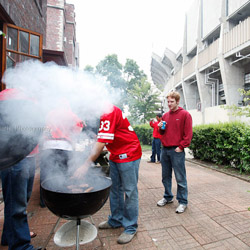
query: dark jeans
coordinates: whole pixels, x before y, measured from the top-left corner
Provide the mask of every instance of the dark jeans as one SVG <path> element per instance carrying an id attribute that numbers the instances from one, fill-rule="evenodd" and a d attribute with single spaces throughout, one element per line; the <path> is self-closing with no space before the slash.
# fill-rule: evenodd
<path id="1" fill-rule="evenodd" d="M 177 194 L 176 198 L 180 204 L 187 204 L 188 202 L 187 197 L 188 199 L 188 192 L 186 176 L 185 161 L 185 152 L 175 152 L 176 147 L 168 148 L 163 147 L 162 150 L 161 160 L 162 170 L 162 182 L 164 186 L 165 190 L 164 197 L 168 201 L 173 199 L 172 188 L 172 170 L 174 170 L 174 172 L 177 184 Z"/>
<path id="2" fill-rule="evenodd" d="M 159 161 L 161 160 L 160 156 L 161 158 L 161 140 L 158 138 L 153 138 L 152 145 L 152 149 L 151 162 L 155 162 L 156 160 L 156 154 L 157 156 L 157 160 Z"/>
<path id="3" fill-rule="evenodd" d="M 4 205 L 4 222 L 1 243 L 9 246 L 8 250 L 30 250 L 35 248 L 30 244 L 30 234 L 27 217 L 27 213 L 26 211 L 28 202 L 30 198 L 32 191 L 33 184 L 35 172 L 35 157 L 27 157 L 17 164 L 5 170 L 1 170 L 2 187 L 3 191 Z"/>

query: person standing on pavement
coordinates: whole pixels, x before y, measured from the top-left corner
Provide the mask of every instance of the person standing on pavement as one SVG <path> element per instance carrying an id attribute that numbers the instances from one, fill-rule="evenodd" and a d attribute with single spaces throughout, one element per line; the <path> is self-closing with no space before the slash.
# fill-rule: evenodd
<path id="1" fill-rule="evenodd" d="M 75 178 L 79 178 L 84 175 L 88 166 L 96 160 L 103 150 L 105 145 L 110 153 L 109 161 L 110 167 L 110 175 L 112 182 L 110 193 L 110 204 L 111 214 L 107 220 L 99 224 L 99 229 L 108 229 L 124 227 L 124 232 L 119 237 L 117 241 L 120 244 L 125 244 L 131 241 L 137 232 L 138 224 L 139 205 L 138 196 L 138 190 L 137 186 L 138 180 L 139 166 L 142 154 L 141 146 L 137 136 L 127 119 L 119 108 L 112 105 L 107 113 L 103 115 L 100 120 L 100 126 L 95 146 L 91 155 L 82 167 L 78 168 L 74 175 Z"/>
<path id="2" fill-rule="evenodd" d="M 28 156 L 19 162 L 9 168 L 5 169 L 0 172 L 2 182 L 2 186 L 4 205 L 4 220 L 3 229 L 1 237 L 1 246 L 8 246 L 8 250 L 37 250 L 42 248 L 40 247 L 36 248 L 31 244 L 31 238 L 35 237 L 36 233 L 30 232 L 28 223 L 27 212 L 27 207 L 32 191 L 35 173 L 35 156 L 38 152 L 38 147 L 36 147 Z M 28 100 L 24 93 L 16 89 L 6 89 L 0 92 L 0 100 Z"/>
<path id="3" fill-rule="evenodd" d="M 150 125 L 153 129 L 153 133 L 152 148 L 152 154 L 150 158 L 150 162 L 149 160 L 148 163 L 160 163 L 161 147 L 161 137 L 162 137 L 158 130 L 158 125 L 161 120 L 162 120 L 162 116 L 161 114 L 157 114 L 156 117 L 156 121 L 154 118 L 150 119 Z M 157 157 L 157 162 L 156 159 L 156 155 Z"/>
<path id="4" fill-rule="evenodd" d="M 83 129 L 84 125 L 83 121 L 71 110 L 70 103 L 65 99 L 60 99 L 54 109 L 49 112 L 46 118 L 46 131 L 44 134 L 40 147 L 41 148 L 39 156 L 40 160 L 40 184 L 44 181 L 49 177 L 57 176 L 61 175 L 66 176 L 69 169 L 69 161 L 73 158 L 74 146 L 74 141 Z M 42 195 L 42 189 L 40 185 L 40 205 L 43 209 L 45 205 Z"/>
<path id="5" fill-rule="evenodd" d="M 180 94 L 177 92 L 170 92 L 167 96 L 169 111 L 163 115 L 162 120 L 159 124 L 159 131 L 162 136 L 161 140 L 163 145 L 161 157 L 162 173 L 162 182 L 164 186 L 165 190 L 163 197 L 160 201 L 156 204 L 161 207 L 173 202 L 172 185 L 172 169 L 174 172 L 177 184 L 177 198 L 179 205 L 176 210 L 176 213 L 183 213 L 187 207 L 188 201 L 188 191 L 186 175 L 185 160 L 185 153 L 184 149 L 190 145 L 192 137 L 192 118 L 190 114 L 185 110 L 179 106 L 180 98 Z M 167 122 L 166 123 L 166 129 L 161 129 L 163 126 L 163 121 Z"/>

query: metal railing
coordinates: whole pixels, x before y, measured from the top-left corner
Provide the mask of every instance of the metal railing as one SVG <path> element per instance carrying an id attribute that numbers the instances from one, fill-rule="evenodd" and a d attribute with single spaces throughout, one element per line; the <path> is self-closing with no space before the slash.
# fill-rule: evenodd
<path id="1" fill-rule="evenodd" d="M 196 56 L 192 58 L 189 62 L 184 65 L 183 70 L 183 77 L 185 78 L 195 72 L 195 66 L 196 60 Z"/>
<path id="2" fill-rule="evenodd" d="M 202 68 L 202 67 L 216 59 L 217 59 L 218 54 L 219 40 L 220 39 L 217 39 L 205 49 L 201 52 L 198 55 L 198 68 Z"/>

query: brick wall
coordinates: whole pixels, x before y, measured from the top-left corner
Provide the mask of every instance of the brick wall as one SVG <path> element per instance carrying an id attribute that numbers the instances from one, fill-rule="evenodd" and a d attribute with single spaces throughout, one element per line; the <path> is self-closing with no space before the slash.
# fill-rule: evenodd
<path id="1" fill-rule="evenodd" d="M 13 21 L 15 25 L 27 29 L 43 34 L 43 48 L 46 49 L 56 51 L 64 51 L 67 62 L 69 66 L 75 67 L 76 63 L 75 54 L 76 39 L 75 30 L 75 18 L 74 5 L 70 4 L 66 4 L 66 0 L 0 0 L 0 3 L 10 17 Z"/>
<path id="2" fill-rule="evenodd" d="M 68 61 L 68 65 L 74 67 L 76 66 L 75 57 L 75 46 L 76 42 L 75 27 L 75 18 L 74 5 L 68 4 L 66 4 L 65 9 L 66 24 L 65 25 L 65 33 L 66 41 L 64 45 L 65 45 L 65 54 Z"/>
<path id="3" fill-rule="evenodd" d="M 46 44 L 46 49 L 58 51 L 64 51 L 64 27 L 65 29 L 64 7 L 65 1 L 63 0 L 48 0 L 47 11 L 47 23 Z"/>
<path id="4" fill-rule="evenodd" d="M 44 43 L 45 45 L 46 25 L 46 10 L 47 0 L 41 0 L 43 1 L 35 0 L 0 0 L 0 3 L 5 10 L 13 21 L 15 25 L 23 28 L 27 29 L 43 34 Z M 39 6 L 41 2 L 42 6 Z"/>

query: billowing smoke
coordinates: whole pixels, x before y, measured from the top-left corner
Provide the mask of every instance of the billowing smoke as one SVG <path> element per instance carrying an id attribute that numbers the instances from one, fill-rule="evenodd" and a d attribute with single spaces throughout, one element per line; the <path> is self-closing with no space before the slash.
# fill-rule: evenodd
<path id="1" fill-rule="evenodd" d="M 85 120 L 93 120 L 98 117 L 104 112 L 106 111 L 107 103 L 115 103 L 119 97 L 109 85 L 109 84 L 100 77 L 91 75 L 79 70 L 75 70 L 68 67 L 59 66 L 51 62 L 43 64 L 39 61 L 30 60 L 19 64 L 14 68 L 7 69 L 4 75 L 3 80 L 6 84 L 8 88 L 16 88 L 22 90 L 30 95 L 39 103 L 40 111 L 45 113 L 54 108 L 64 99 L 68 101 L 73 111 L 79 116 Z"/>
<path id="2" fill-rule="evenodd" d="M 8 88 L 14 88 L 20 90 L 32 99 L 38 109 L 32 109 L 30 105 L 23 105 L 16 109 L 12 107 L 7 113 L 9 124 L 22 124 L 18 126 L 26 133 L 30 130 L 38 129 L 36 130 L 46 129 L 44 122 L 50 111 L 58 107 L 63 107 L 64 104 L 69 106 L 74 113 L 83 121 L 87 124 L 86 133 L 80 133 L 80 140 L 85 142 L 82 152 L 83 158 L 86 158 L 90 152 L 90 148 L 88 147 L 95 138 L 97 130 L 93 129 L 98 127 L 98 120 L 103 113 L 108 112 L 111 103 L 115 104 L 119 98 L 119 94 L 110 87 L 109 83 L 105 82 L 101 76 L 95 76 L 85 73 L 81 70 L 72 69 L 68 67 L 59 66 L 51 62 L 44 64 L 37 60 L 30 60 L 19 64 L 14 68 L 7 69 L 2 80 Z M 79 135 L 77 139 L 79 142 Z M 58 122 L 60 123 L 60 118 Z"/>

